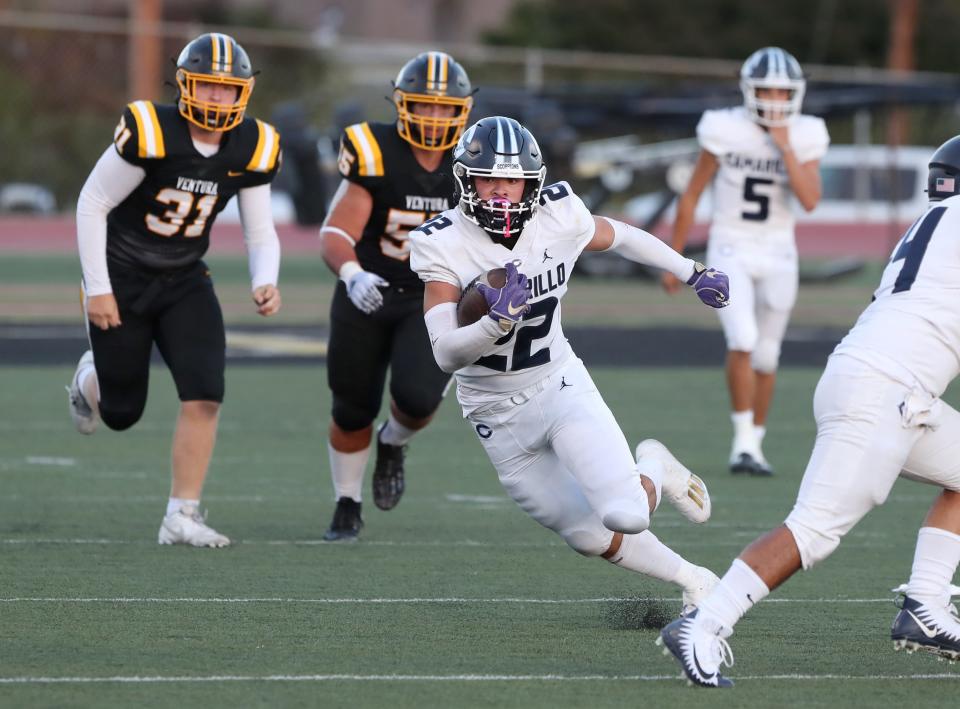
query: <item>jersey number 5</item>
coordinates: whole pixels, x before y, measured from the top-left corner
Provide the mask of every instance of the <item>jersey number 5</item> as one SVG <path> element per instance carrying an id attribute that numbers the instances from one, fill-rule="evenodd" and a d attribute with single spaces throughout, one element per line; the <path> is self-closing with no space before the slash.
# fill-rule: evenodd
<path id="1" fill-rule="evenodd" d="M 771 185 L 775 182 L 771 179 L 763 178 L 747 177 L 744 182 L 744 189 L 743 198 L 745 202 L 749 202 L 756 205 L 755 210 L 751 212 L 745 211 L 741 213 L 741 217 L 745 220 L 756 221 L 765 221 L 769 215 L 769 208 L 770 196 L 761 192 L 757 192 L 757 187 Z"/>
<path id="2" fill-rule="evenodd" d="M 192 193 L 171 188 L 163 188 L 155 198 L 159 203 L 173 207 L 159 216 L 152 214 L 146 214 L 146 225 L 150 231 L 164 237 L 171 237 L 177 235 L 182 229 L 182 236 L 189 238 L 198 237 L 202 235 L 208 219 L 212 213 L 217 201 L 217 195 L 206 195 L 199 198 L 194 206 L 195 197 Z M 188 225 L 185 221 L 190 215 L 195 205 L 197 214 Z"/>

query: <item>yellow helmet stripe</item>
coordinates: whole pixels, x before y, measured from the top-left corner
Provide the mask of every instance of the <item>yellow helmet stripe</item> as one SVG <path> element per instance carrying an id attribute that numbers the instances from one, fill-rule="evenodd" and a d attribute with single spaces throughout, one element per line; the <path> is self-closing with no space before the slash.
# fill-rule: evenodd
<path id="1" fill-rule="evenodd" d="M 279 134 L 273 126 L 256 118 L 258 130 L 258 141 L 253 155 L 247 166 L 247 170 L 259 172 L 270 172 L 275 166 L 279 149 Z"/>
<path id="2" fill-rule="evenodd" d="M 448 56 L 444 53 L 439 53 L 440 61 L 440 75 L 439 79 L 441 84 L 441 90 L 445 90 L 447 81 L 448 71 Z"/>
<path id="3" fill-rule="evenodd" d="M 428 52 L 427 77 L 426 87 L 428 90 L 433 89 L 436 82 L 436 61 L 437 57 L 435 52 Z"/>
<path id="4" fill-rule="evenodd" d="M 377 141 L 369 127 L 368 123 L 362 123 L 347 127 L 346 132 L 360 159 L 359 166 L 359 175 L 364 176 L 382 176 L 384 172 L 382 154 Z"/>
<path id="5" fill-rule="evenodd" d="M 128 104 L 137 126 L 138 156 L 142 158 L 165 158 L 165 147 L 161 127 L 153 103 L 149 101 L 136 101 Z"/>
<path id="6" fill-rule="evenodd" d="M 228 36 L 221 33 L 211 33 L 212 49 L 212 68 L 215 70 L 229 72 L 232 70 L 232 41 Z"/>

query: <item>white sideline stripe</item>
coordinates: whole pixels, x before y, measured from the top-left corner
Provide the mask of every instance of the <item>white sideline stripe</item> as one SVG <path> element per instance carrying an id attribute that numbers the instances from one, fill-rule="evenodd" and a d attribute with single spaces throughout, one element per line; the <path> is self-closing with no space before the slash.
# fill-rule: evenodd
<path id="1" fill-rule="evenodd" d="M 436 675 L 377 675 L 317 674 L 312 675 L 240 675 L 176 676 L 53 677 L 0 677 L 0 684 L 54 684 L 77 683 L 191 683 L 214 682 L 318 682 L 341 681 L 370 682 L 497 682 L 535 681 L 546 682 L 573 682 L 618 681 L 641 682 L 682 681 L 677 675 L 498 675 L 494 674 Z M 872 681 L 883 680 L 929 680 L 933 679 L 960 680 L 960 674 L 940 673 L 938 674 L 878 675 L 799 674 L 736 676 L 731 678 L 740 681 L 763 680 L 810 681 L 833 680 L 849 681 L 858 680 Z"/>
<path id="2" fill-rule="evenodd" d="M 227 598 L 205 597 L 0 597 L 0 603 L 76 603 L 157 604 L 202 603 L 219 604 L 273 603 L 286 604 L 357 604 L 361 605 L 406 604 L 467 604 L 472 603 L 495 604 L 530 604 L 553 605 L 623 602 L 681 602 L 682 598 L 660 597 L 604 597 L 572 599 L 523 598 L 410 597 L 406 598 L 321 598 L 241 597 Z M 837 598 L 787 598 L 765 599 L 763 603 L 818 604 L 856 604 L 893 603 L 892 597 L 878 598 L 847 599 Z"/>
<path id="3" fill-rule="evenodd" d="M 358 546 L 419 547 L 472 547 L 485 548 L 490 547 L 501 548 L 505 547 L 518 548 L 564 548 L 565 544 L 558 542 L 505 542 L 497 543 L 463 540 L 446 542 L 434 541 L 364 541 Z M 97 538 L 8 538 L 0 540 L 0 544 L 15 545 L 49 544 L 102 545 L 145 545 L 156 546 L 155 542 L 147 540 L 133 540 Z M 288 546 L 336 546 L 319 539 L 289 540 L 234 540 L 234 544 L 253 545 Z"/>

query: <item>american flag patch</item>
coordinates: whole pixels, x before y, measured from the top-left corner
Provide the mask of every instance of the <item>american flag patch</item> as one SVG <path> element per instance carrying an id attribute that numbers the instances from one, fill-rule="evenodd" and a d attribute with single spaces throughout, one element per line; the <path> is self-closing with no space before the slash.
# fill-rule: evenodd
<path id="1" fill-rule="evenodd" d="M 935 184 L 936 190 L 944 192 L 955 192 L 955 178 L 951 177 L 946 178 L 937 178 Z"/>

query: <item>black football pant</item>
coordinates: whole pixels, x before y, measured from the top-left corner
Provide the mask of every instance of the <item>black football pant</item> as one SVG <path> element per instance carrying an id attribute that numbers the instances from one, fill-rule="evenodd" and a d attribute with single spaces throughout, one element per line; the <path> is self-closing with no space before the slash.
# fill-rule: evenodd
<path id="1" fill-rule="evenodd" d="M 172 374 L 181 402 L 198 400 L 222 402 L 224 394 L 225 336 L 222 313 L 207 266 L 202 261 L 183 270 L 167 273 L 146 272 L 110 265 L 111 282 L 118 305 L 122 326 L 105 331 L 87 323 L 100 389 L 100 415 L 106 426 L 116 430 L 123 430 L 135 424 L 141 416 L 147 399 L 151 352 L 154 342 Z"/>
<path id="2" fill-rule="evenodd" d="M 417 289 L 384 288 L 384 306 L 369 316 L 356 308 L 348 297 L 345 284 L 338 280 L 331 306 L 330 333 L 327 359 L 328 383 L 333 395 L 333 420 L 344 431 L 356 431 L 371 425 L 380 410 L 388 369 L 390 373 L 390 394 L 402 413 L 412 418 L 421 419 L 430 416 L 439 407 L 450 376 L 439 368 L 435 361 L 423 318 L 423 292 Z"/>

